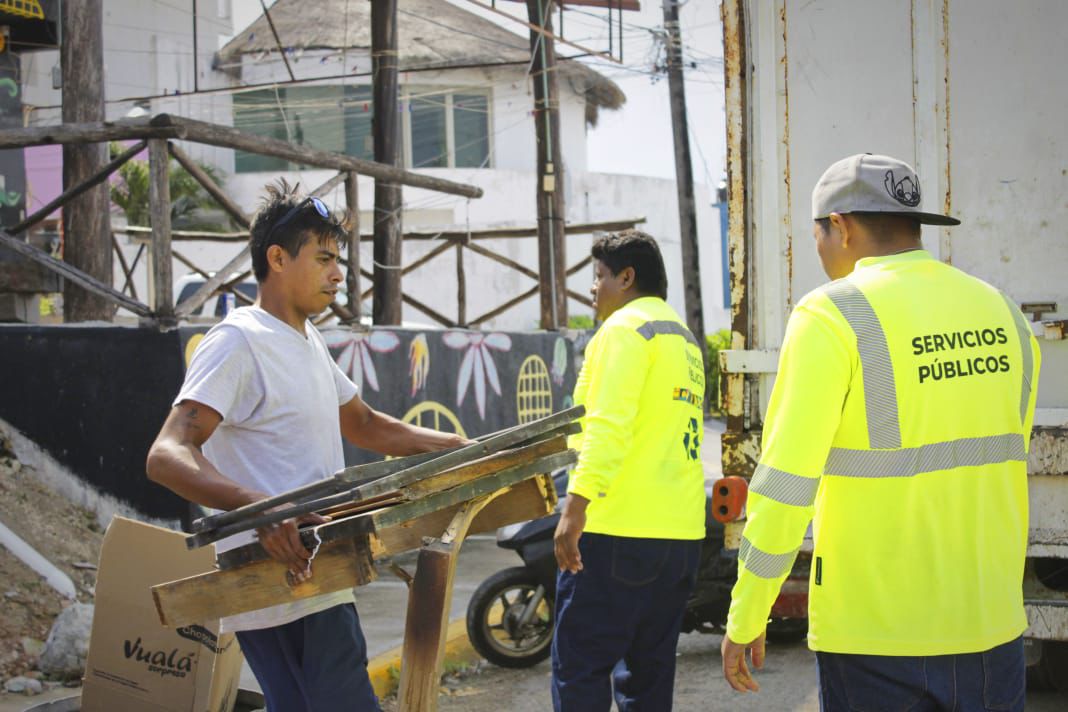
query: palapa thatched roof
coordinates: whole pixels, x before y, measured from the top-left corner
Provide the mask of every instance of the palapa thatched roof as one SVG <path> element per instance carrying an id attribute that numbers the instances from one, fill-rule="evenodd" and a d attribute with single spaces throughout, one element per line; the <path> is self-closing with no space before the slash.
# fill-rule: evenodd
<path id="1" fill-rule="evenodd" d="M 509 62 L 526 63 L 531 59 L 527 37 L 510 32 L 475 14 L 441 0 L 398 0 L 398 40 L 400 69 L 446 68 Z M 365 0 L 278 0 L 269 11 L 282 44 L 287 50 L 335 50 L 350 49 L 370 51 L 370 3 Z M 625 93 L 612 81 L 578 61 L 559 61 L 558 76 L 586 98 L 586 119 L 595 125 L 599 108 L 618 109 L 626 101 Z M 223 47 L 218 54 L 220 65 L 240 66 L 243 55 L 279 51 L 265 15 L 261 16 Z"/>

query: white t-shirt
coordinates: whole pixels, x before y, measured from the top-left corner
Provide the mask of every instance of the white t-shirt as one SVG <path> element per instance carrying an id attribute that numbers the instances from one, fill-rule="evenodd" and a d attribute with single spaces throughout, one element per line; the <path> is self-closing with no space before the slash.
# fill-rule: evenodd
<path id="1" fill-rule="evenodd" d="M 203 446 L 203 454 L 225 477 L 271 496 L 329 477 L 344 467 L 338 408 L 357 395 L 357 386 L 336 366 L 320 334 L 309 321 L 305 336 L 256 305 L 235 310 L 207 333 L 192 356 L 183 385 L 174 403 L 190 400 L 209 406 L 222 416 L 222 421 Z M 223 633 L 282 625 L 333 606 L 354 602 L 353 590 L 345 590 L 222 619 Z M 253 531 L 225 538 L 216 544 L 217 551 L 225 551 L 254 541 Z"/>

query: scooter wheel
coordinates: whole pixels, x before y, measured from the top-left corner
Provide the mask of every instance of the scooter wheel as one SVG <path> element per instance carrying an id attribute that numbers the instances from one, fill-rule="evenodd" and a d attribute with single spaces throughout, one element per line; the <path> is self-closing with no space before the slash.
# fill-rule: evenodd
<path id="1" fill-rule="evenodd" d="M 499 666 L 511 668 L 526 668 L 534 665 L 549 657 L 554 626 L 554 607 L 551 595 L 540 582 L 534 573 L 523 567 L 514 567 L 497 572 L 484 581 L 473 594 L 467 610 L 467 632 L 473 647 L 488 661 Z M 534 608 L 528 623 L 522 623 L 524 611 L 533 604 Z"/>

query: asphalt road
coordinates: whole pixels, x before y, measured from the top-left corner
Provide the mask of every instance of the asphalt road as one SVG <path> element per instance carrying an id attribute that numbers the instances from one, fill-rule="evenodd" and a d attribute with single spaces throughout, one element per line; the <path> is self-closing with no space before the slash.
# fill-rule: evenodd
<path id="1" fill-rule="evenodd" d="M 706 712 L 817 712 L 819 708 L 814 656 L 803 643 L 769 645 L 765 668 L 756 674 L 762 690 L 758 693 L 740 694 L 730 689 L 721 677 L 720 636 L 691 633 L 681 637 L 677 661 L 674 708 L 681 712 L 701 711 Z M 550 667 L 547 661 L 527 670 L 508 670 L 488 665 L 455 679 L 447 679 L 439 705 L 439 712 L 544 712 L 551 709 L 550 684 Z M 1068 708 L 1068 696 L 1033 691 L 1028 693 L 1026 709 L 1030 712 L 1062 712 Z M 390 701 L 383 707 L 388 712 L 396 711 L 395 703 Z"/>

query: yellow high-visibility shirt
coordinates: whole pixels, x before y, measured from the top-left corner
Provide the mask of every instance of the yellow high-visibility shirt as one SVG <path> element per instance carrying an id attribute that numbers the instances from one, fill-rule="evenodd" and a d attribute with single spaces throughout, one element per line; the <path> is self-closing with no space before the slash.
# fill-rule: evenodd
<path id="1" fill-rule="evenodd" d="M 747 644 L 764 630 L 769 611 L 813 517 L 814 550 L 809 590 L 809 644 L 813 650 L 838 653 L 923 656 L 984 651 L 1018 637 L 1026 628 L 1022 584 L 1028 529 L 1026 465 L 1040 362 L 1038 345 L 1021 311 L 995 288 L 919 251 L 859 260 L 853 273 L 812 292 L 799 303 L 789 320 L 764 428 L 762 454 L 750 487 L 737 583 L 734 589 L 727 630 L 732 640 Z"/>
<path id="2" fill-rule="evenodd" d="M 703 351 L 674 310 L 661 298 L 645 297 L 633 300 L 612 314 L 602 325 L 586 348 L 584 364 L 576 383 L 574 401 L 586 407 L 581 434 L 572 437 L 568 444 L 580 453 L 567 490 L 588 499 L 586 532 L 638 538 L 701 539 L 705 536 L 705 496 L 700 452 L 703 433 L 702 405 L 704 393 Z"/>

